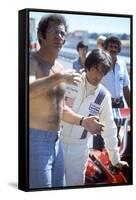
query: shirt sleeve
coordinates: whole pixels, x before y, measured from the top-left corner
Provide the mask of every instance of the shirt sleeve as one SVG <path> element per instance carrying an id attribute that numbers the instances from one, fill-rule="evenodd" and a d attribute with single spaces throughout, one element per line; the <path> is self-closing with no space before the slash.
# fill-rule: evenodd
<path id="1" fill-rule="evenodd" d="M 73 65 L 73 69 L 77 70 L 76 69 L 76 62 L 74 60 Z"/>
<path id="2" fill-rule="evenodd" d="M 126 87 L 124 86 L 129 86 L 130 85 L 130 81 L 128 73 L 126 64 L 124 64 L 124 77 L 123 86 Z"/>
<path id="3" fill-rule="evenodd" d="M 110 159 L 113 165 L 115 165 L 120 161 L 120 157 L 118 145 L 117 134 L 117 129 L 116 125 L 114 121 L 112 110 L 111 103 L 111 97 L 109 93 L 108 93 L 105 98 L 103 104 L 103 108 L 100 114 L 100 121 L 105 125 L 104 130 L 102 133 L 102 136 L 104 140 L 105 146 L 109 154 Z"/>
<path id="4" fill-rule="evenodd" d="M 74 61 L 73 64 L 73 69 L 77 70 L 75 71 L 78 72 L 79 72 L 80 68 L 80 64 L 79 59 L 78 59 Z"/>

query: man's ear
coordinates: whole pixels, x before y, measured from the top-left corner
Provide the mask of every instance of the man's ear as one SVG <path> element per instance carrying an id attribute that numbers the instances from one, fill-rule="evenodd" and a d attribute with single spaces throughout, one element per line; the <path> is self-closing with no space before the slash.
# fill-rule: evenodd
<path id="1" fill-rule="evenodd" d="M 38 37 L 40 41 L 41 40 L 46 39 L 46 35 L 44 38 L 41 33 L 38 33 Z"/>

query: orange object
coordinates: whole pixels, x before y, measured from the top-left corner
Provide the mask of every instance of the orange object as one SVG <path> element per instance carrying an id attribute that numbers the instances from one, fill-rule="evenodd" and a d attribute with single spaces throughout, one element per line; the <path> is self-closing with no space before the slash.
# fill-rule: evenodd
<path id="1" fill-rule="evenodd" d="M 88 183 L 87 183 L 88 185 L 90 180 L 90 184 L 93 184 L 93 180 L 94 182 L 94 184 L 100 184 L 101 182 L 101 181 L 107 184 L 126 183 L 127 183 L 127 181 L 125 177 L 121 171 L 113 172 L 112 171 L 110 167 L 111 165 L 111 163 L 109 159 L 108 152 L 104 149 L 103 151 L 95 150 L 93 150 L 92 154 L 88 160 L 87 166 L 86 169 L 86 178 L 88 179 Z M 99 175 L 101 174 L 103 174 L 105 178 L 106 179 L 102 181 L 101 178 L 99 180 Z M 96 180 L 96 176 L 98 176 L 97 178 L 97 182 L 95 181 L 94 180 Z M 94 179 L 92 178 L 95 177 Z M 99 170 L 99 174 L 98 173 Z"/>

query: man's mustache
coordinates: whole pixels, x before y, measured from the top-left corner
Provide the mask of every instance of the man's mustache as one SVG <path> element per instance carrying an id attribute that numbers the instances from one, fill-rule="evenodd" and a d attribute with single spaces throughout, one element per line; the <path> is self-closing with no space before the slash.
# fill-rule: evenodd
<path id="1" fill-rule="evenodd" d="M 110 51 L 111 54 L 116 54 L 116 51 Z"/>

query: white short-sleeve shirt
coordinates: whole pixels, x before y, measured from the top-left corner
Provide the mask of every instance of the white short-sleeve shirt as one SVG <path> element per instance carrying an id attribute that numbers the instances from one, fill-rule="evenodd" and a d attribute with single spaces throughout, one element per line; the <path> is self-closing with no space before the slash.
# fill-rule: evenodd
<path id="1" fill-rule="evenodd" d="M 116 98 L 123 97 L 123 88 L 126 86 L 130 87 L 129 86 L 130 82 L 128 74 L 127 69 L 125 62 L 117 57 L 117 61 L 115 65 L 115 69 L 114 71 L 112 70 L 105 76 L 103 78 L 101 82 L 107 89 L 111 94 L 112 98 Z"/>

